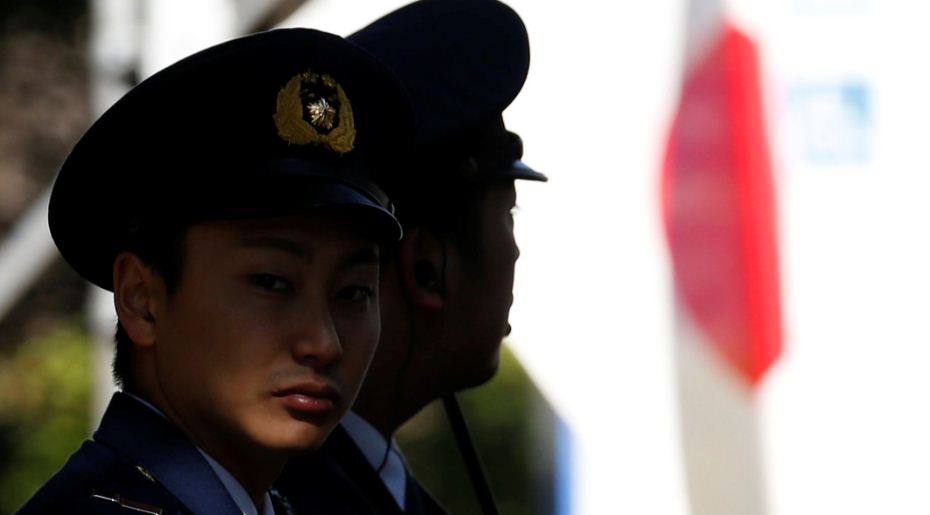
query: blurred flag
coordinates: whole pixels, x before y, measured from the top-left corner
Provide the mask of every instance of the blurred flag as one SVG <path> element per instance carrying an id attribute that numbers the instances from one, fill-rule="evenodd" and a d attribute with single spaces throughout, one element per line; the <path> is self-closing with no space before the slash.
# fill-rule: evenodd
<path id="1" fill-rule="evenodd" d="M 662 205 L 675 282 L 678 371 L 685 459 L 692 510 L 696 515 L 757 514 L 766 513 L 765 488 L 753 391 L 779 356 L 782 336 L 775 207 L 769 148 L 764 121 L 757 46 L 751 37 L 731 21 L 719 1 L 691 0 L 681 97 L 668 139 L 666 159 L 662 173 Z"/>

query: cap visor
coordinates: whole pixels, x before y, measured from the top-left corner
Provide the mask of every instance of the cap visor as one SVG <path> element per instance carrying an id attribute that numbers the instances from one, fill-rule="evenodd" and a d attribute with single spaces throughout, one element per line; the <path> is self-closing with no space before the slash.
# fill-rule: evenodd
<path id="1" fill-rule="evenodd" d="M 250 181 L 233 185 L 226 184 L 211 191 L 188 218 L 193 221 L 200 219 L 228 219 L 261 218 L 310 214 L 321 212 L 333 213 L 345 211 L 347 215 L 360 222 L 360 228 L 379 242 L 395 242 L 402 236 L 401 226 L 391 212 L 362 190 L 350 183 L 329 177 L 308 175 L 298 176 L 287 176 L 279 175 L 262 181 Z"/>
<path id="2" fill-rule="evenodd" d="M 506 177 L 514 179 L 528 180 L 542 182 L 548 182 L 548 176 L 534 170 L 528 166 L 521 160 L 515 160 L 512 164 L 503 174 Z"/>

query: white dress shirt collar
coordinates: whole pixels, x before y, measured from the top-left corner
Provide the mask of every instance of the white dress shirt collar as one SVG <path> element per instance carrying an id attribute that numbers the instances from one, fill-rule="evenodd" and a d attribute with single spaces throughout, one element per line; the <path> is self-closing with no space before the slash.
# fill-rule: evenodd
<path id="1" fill-rule="evenodd" d="M 388 452 L 388 442 L 374 427 L 360 416 L 352 411 L 348 411 L 341 421 L 341 424 L 350 437 L 359 448 L 372 468 L 378 472 L 382 481 L 403 512 L 405 508 L 406 474 L 406 466 L 396 446 L 392 441 Z M 386 451 L 388 453 L 387 462 L 384 463 Z"/>

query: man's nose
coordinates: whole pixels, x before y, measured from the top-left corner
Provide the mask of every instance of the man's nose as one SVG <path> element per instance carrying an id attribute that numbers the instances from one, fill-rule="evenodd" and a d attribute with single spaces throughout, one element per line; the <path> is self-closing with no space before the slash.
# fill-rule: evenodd
<path id="1" fill-rule="evenodd" d="M 330 311 L 325 307 L 316 306 L 311 309 L 306 309 L 295 315 L 295 332 L 292 337 L 291 350 L 294 359 L 300 363 L 317 368 L 325 368 L 342 359 L 343 350 Z"/>

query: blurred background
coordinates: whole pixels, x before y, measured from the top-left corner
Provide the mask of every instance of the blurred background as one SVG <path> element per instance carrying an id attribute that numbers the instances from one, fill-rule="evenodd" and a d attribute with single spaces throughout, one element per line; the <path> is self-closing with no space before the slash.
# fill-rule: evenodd
<path id="1" fill-rule="evenodd" d="M 517 239 L 521 247 L 511 324 L 500 373 L 492 382 L 460 396 L 503 514 L 657 513 L 707 515 L 930 513 L 930 411 L 924 408 L 930 384 L 924 365 L 930 362 L 930 245 L 925 235 L 930 213 L 926 119 L 930 113 L 930 76 L 921 51 L 930 47 L 930 5 L 902 0 L 663 0 L 631 2 L 509 0 L 529 28 L 533 64 L 524 91 L 504 114 L 509 128 L 524 137 L 526 162 L 550 176 L 549 184 L 518 183 Z M 239 34 L 280 26 L 308 26 L 345 35 L 407 2 L 390 0 L 0 0 L 0 513 L 12 512 L 89 436 L 113 387 L 108 373 L 114 317 L 106 295 L 85 285 L 57 256 L 46 226 L 47 189 L 69 148 L 98 113 L 141 79 L 187 54 Z M 478 512 L 442 411 L 434 405 L 409 424 L 398 438 L 421 480 L 455 513 Z"/>

